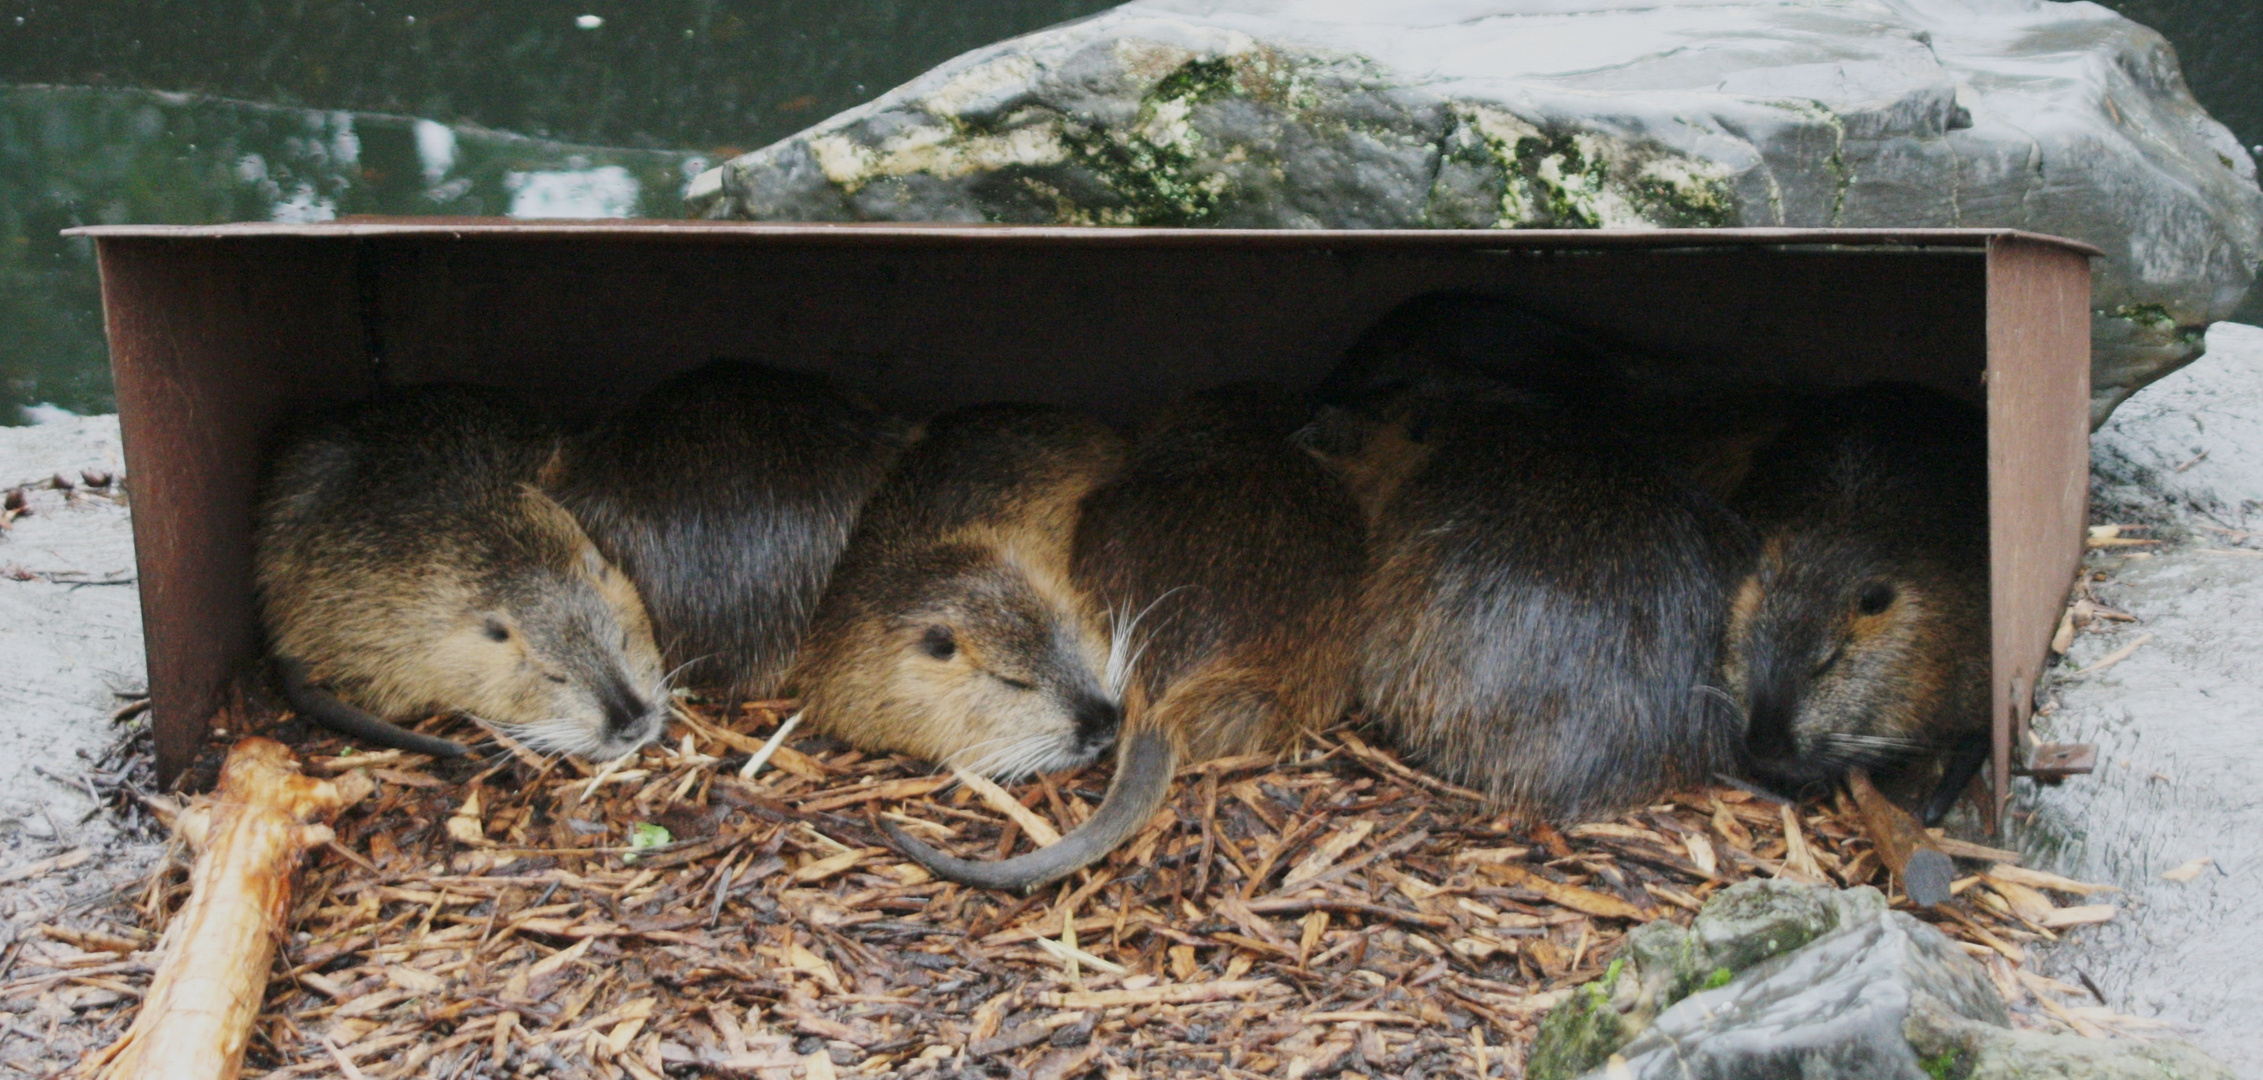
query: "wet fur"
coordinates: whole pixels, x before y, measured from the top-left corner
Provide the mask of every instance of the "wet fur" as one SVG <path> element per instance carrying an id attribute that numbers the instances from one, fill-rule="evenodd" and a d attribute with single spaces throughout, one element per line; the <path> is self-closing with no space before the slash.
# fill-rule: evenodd
<path id="1" fill-rule="evenodd" d="M 1122 440 L 1101 423 L 1070 411 L 1039 406 L 988 405 L 959 409 L 933 419 L 868 502 L 819 605 L 788 686 L 804 700 L 804 716 L 816 727 L 866 749 L 899 752 L 1007 778 L 1085 764 L 1114 741 L 1120 716 L 1116 693 L 1103 682 L 1109 653 L 1103 615 L 1070 580 L 1070 554 L 1079 500 L 1121 468 Z M 936 643 L 948 639 L 948 656 L 938 656 Z"/>
<path id="2" fill-rule="evenodd" d="M 863 505 L 905 440 L 903 428 L 834 389 L 823 378 L 745 362 L 717 361 L 677 376 L 571 443 L 553 491 L 610 559 L 630 576 L 643 596 L 667 665 L 685 682 L 754 697 L 774 697 Z"/>
<path id="3" fill-rule="evenodd" d="M 1375 508 L 1372 569 L 1363 598 L 1362 694 L 1369 711 L 1409 750 L 1440 774 L 1537 816 L 1568 820 L 1618 809 L 1729 764 L 1735 728 L 1702 690 L 1714 669 L 1724 596 L 1742 532 L 1721 508 L 1644 457 L 1617 445 L 1586 445 L 1511 409 L 1482 419 L 1434 426 L 1422 458 Z"/>
<path id="4" fill-rule="evenodd" d="M 1727 593 L 1750 539 L 1741 524 L 1670 461 L 1617 431 L 1626 399 L 1618 370 L 1598 348 L 1483 298 L 1425 297 L 1403 306 L 1354 347 L 1327 386 L 1335 404 L 1313 425 L 1312 444 L 1338 461 L 1371 522 L 1369 568 L 1360 604 L 1361 703 L 1404 748 L 1441 776 L 1474 787 L 1522 813 L 1561 821 L 1612 811 L 1732 765 L 1738 728 L 1711 688 Z M 1426 319 L 1468 325 L 1417 332 L 1408 322 Z"/>
<path id="5" fill-rule="evenodd" d="M 628 579 L 606 561 L 569 515 L 535 486 L 558 449 L 552 429 L 500 393 L 463 386 L 396 389 L 288 432 L 272 462 L 255 529 L 255 585 L 273 652 L 304 665 L 306 681 L 327 685 L 341 703 L 386 718 L 459 711 L 508 729 L 530 747 L 602 758 L 624 754 L 659 733 L 665 694 L 658 656 L 640 599 Z"/>
<path id="6" fill-rule="evenodd" d="M 1756 454 L 1752 472 L 1733 502 L 1761 535 L 1761 550 L 1734 594 L 1723 666 L 1723 682 L 1747 717 L 1747 770 L 1786 792 L 1821 788 L 1855 765 L 1881 774 L 1901 771 L 1988 729 L 1989 583 L 1985 422 L 1978 409 L 1914 386 L 1882 384 L 1805 402 L 1782 434 Z"/>

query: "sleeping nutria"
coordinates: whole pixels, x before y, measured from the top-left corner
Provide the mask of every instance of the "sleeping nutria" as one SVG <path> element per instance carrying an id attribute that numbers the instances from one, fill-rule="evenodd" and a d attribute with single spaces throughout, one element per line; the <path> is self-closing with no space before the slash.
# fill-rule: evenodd
<path id="1" fill-rule="evenodd" d="M 462 754 L 457 744 L 404 731 L 378 718 L 459 711 L 507 729 L 519 741 L 540 750 L 608 759 L 629 752 L 660 733 L 665 699 L 658 656 L 640 599 L 628 580 L 605 560 L 570 516 L 536 486 L 559 448 L 553 429 L 500 392 L 461 386 L 423 386 L 389 390 L 288 432 L 271 466 L 257 514 L 253 570 L 261 615 L 291 698 L 300 711 L 351 735 L 423 753 Z"/>
<path id="2" fill-rule="evenodd" d="M 1108 747 L 1118 733 L 1118 696 L 1104 681 L 1109 649 L 1102 614 L 1070 580 L 1071 543 L 1079 500 L 1121 467 L 1122 442 L 1105 424 L 1068 410 L 1032 405 L 984 405 L 955 410 L 932 419 L 869 500 L 814 615 L 786 688 L 803 699 L 803 713 L 815 727 L 865 749 L 899 752 L 999 777 L 1016 777 L 1084 764 Z"/>
<path id="3" fill-rule="evenodd" d="M 628 574 L 644 599 L 666 662 L 682 681 L 755 697 L 774 697 L 863 504 L 903 442 L 902 427 L 835 389 L 821 377 L 746 362 L 716 361 L 676 376 L 570 443 L 552 491 L 607 557 Z"/>
<path id="4" fill-rule="evenodd" d="M 1360 340 L 1322 386 L 1334 403 L 1313 426 L 1313 444 L 1340 465 L 1370 520 L 1369 565 L 1361 603 L 1361 703 L 1404 748 L 1438 773 L 1537 817 L 1567 819 L 1613 810 L 1731 765 L 1737 726 L 1708 685 L 1715 671 L 1726 598 L 1750 538 L 1735 516 L 1660 455 L 1618 429 L 1628 395 L 1618 365 L 1584 339 L 1486 298 L 1421 297 L 1392 313 Z"/>
<path id="5" fill-rule="evenodd" d="M 1910 384 L 1876 384 L 1805 402 L 1782 433 L 1761 449 L 1732 503 L 1758 533 L 1760 549 L 1733 595 L 1722 667 L 1725 685 L 1747 718 L 1746 766 L 1755 777 L 1790 792 L 1820 788 L 1856 765 L 1882 775 L 1899 772 L 1988 732 L 1991 660 L 1986 426 L 1981 409 Z"/>
<path id="6" fill-rule="evenodd" d="M 1360 509 L 1337 478 L 1292 441 L 1308 411 L 1274 388 L 1237 384 L 1196 395 L 1166 411 L 1143 430 L 1121 475 L 1084 498 L 1078 522 L 1072 571 L 1076 585 L 1117 612 L 1113 654 L 1123 662 L 1124 727 L 1117 772 L 1098 810 L 1060 842 L 1030 854 L 994 863 L 956 859 L 934 851 L 884 822 L 901 850 L 947 879 L 989 888 L 1026 889 L 1057 879 L 1107 855 L 1147 823 L 1163 800 L 1178 762 L 1282 750 L 1298 733 L 1334 723 L 1350 703 L 1355 666 L 1353 617 L 1364 556 Z"/>

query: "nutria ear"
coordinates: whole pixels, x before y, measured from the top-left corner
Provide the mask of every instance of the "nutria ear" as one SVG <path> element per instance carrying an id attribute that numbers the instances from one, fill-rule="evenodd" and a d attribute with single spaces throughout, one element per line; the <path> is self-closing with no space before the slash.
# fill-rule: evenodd
<path id="1" fill-rule="evenodd" d="M 541 528 L 563 537 L 568 537 L 577 548 L 594 552 L 594 545 L 576 518 L 551 496 L 533 483 L 521 483 L 519 490 L 526 514 Z"/>
<path id="2" fill-rule="evenodd" d="M 563 444 L 553 448 L 552 453 L 537 472 L 534 485 L 545 491 L 556 490 L 564 480 L 567 470 L 567 456 Z"/>

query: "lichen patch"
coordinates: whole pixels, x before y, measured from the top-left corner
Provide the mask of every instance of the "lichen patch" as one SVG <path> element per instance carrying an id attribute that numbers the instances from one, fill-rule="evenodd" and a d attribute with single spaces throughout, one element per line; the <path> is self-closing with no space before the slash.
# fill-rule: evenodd
<path id="1" fill-rule="evenodd" d="M 1015 167 L 1038 167 L 1062 163 L 1070 156 L 1059 121 L 1049 120 L 994 133 L 972 134 L 945 127 L 924 127 L 883 141 L 878 147 L 869 147 L 840 132 L 808 139 L 808 147 L 827 179 L 851 194 L 874 180 L 924 173 L 945 179 Z"/>

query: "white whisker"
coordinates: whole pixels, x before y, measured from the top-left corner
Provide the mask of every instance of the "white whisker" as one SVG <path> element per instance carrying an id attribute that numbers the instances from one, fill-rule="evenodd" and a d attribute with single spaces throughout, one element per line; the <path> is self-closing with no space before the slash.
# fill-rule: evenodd
<path id="1" fill-rule="evenodd" d="M 1145 644 L 1132 649 L 1132 640 L 1141 622 L 1163 601 L 1188 586 L 1179 586 L 1163 592 L 1126 622 L 1124 616 L 1128 608 L 1117 608 L 1112 613 L 1111 642 L 1104 675 L 1104 684 L 1110 693 L 1120 698 L 1127 684 L 1131 669 L 1145 651 Z"/>

